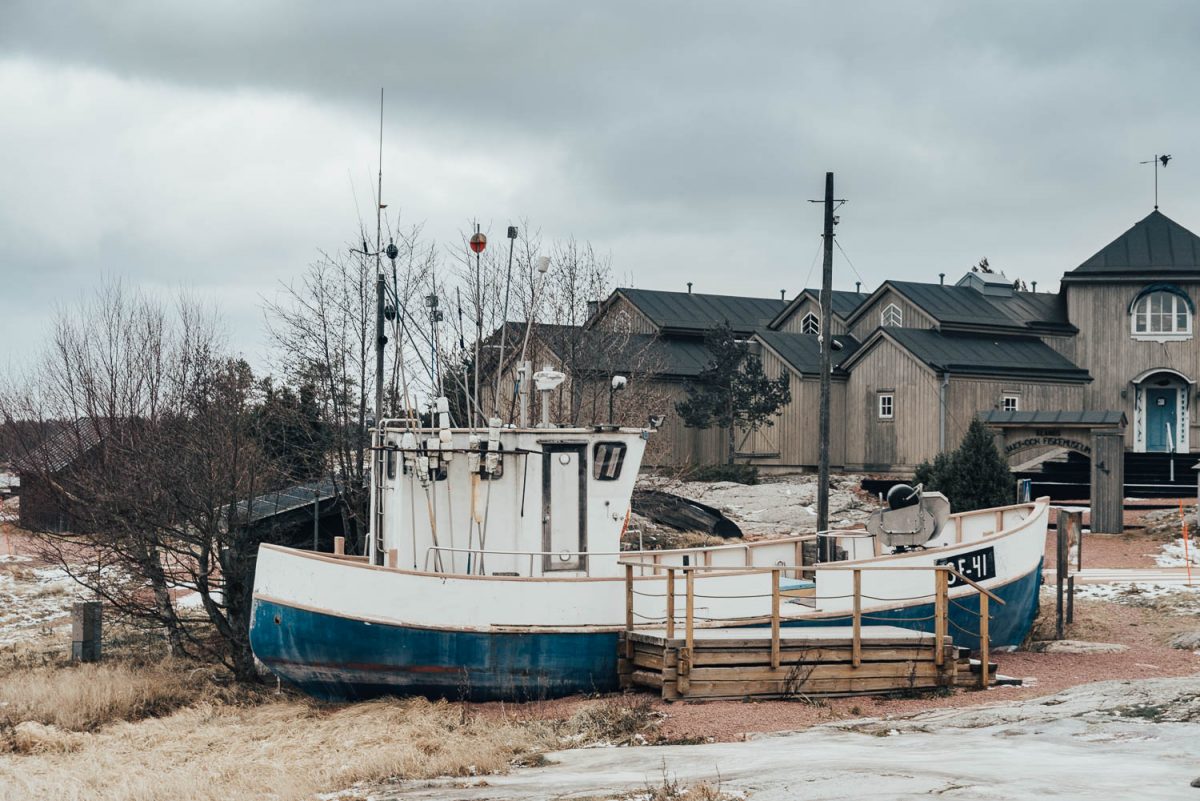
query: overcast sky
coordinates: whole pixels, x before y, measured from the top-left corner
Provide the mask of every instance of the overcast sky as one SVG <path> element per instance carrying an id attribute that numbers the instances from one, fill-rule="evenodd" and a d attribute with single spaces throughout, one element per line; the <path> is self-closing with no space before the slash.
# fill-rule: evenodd
<path id="1" fill-rule="evenodd" d="M 370 216 L 380 86 L 385 87 L 384 201 L 448 246 L 475 216 L 499 238 L 508 222 L 527 217 L 550 239 L 574 236 L 610 255 L 621 282 L 652 288 L 769 296 L 819 282 L 819 267 L 809 274 L 819 237 L 824 172 L 834 170 L 843 206 L 838 239 L 869 289 L 888 277 L 936 281 L 939 271 L 955 278 L 983 256 L 1005 273 L 1047 286 L 1152 210 L 1153 172 L 1137 162 L 1166 151 L 1177 157 L 1161 176 L 1161 210 L 1200 232 L 1200 152 L 1187 149 L 1200 138 L 1200 4 L 1064 2 L 433 2 L 78 2 L 2 0 L 0 21 L 0 366 L 40 343 L 55 304 L 71 300 L 109 274 L 156 291 L 186 287 L 213 298 L 223 309 L 232 343 L 258 366 L 268 365 L 260 303 L 325 249 L 337 250 L 353 237 L 361 207 Z M 836 286 L 851 289 L 858 276 L 838 253 Z"/>

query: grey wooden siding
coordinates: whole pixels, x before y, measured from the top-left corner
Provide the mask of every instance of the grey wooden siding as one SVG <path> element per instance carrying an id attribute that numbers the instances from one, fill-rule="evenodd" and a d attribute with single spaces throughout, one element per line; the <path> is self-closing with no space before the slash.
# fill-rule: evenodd
<path id="1" fill-rule="evenodd" d="M 615 330 L 641 334 L 655 334 L 659 331 L 652 321 L 648 318 L 635 306 L 622 296 L 615 299 L 599 317 L 593 325 L 604 330 Z"/>
<path id="2" fill-rule="evenodd" d="M 1151 368 L 1166 368 L 1178 371 L 1193 381 L 1200 381 L 1200 343 L 1195 336 L 1200 320 L 1193 319 L 1193 337 L 1184 341 L 1156 342 L 1134 340 L 1130 332 L 1129 304 L 1144 284 L 1068 284 L 1063 287 L 1067 293 L 1068 312 L 1072 323 L 1081 330 L 1076 339 L 1076 363 L 1090 371 L 1094 380 L 1084 393 L 1085 408 L 1125 411 L 1129 424 L 1126 433 L 1126 448 L 1134 448 L 1135 419 L 1133 378 Z M 1189 405 L 1190 451 L 1200 450 L 1200 422 L 1197 418 L 1196 402 Z M 1200 285 L 1180 283 L 1196 305 L 1200 308 Z M 1192 385 L 1188 391 L 1195 393 L 1196 385 Z"/>
<path id="3" fill-rule="evenodd" d="M 1013 381 L 1001 379 L 957 378 L 952 373 L 947 391 L 946 448 L 953 449 L 958 447 L 972 419 L 980 412 L 1001 408 L 1001 396 L 1010 393 L 1018 395 L 1020 411 L 1044 410 L 1049 411 L 1082 409 L 1084 386 L 1076 384 Z M 1031 453 L 1019 453 L 1017 459 L 1030 458 Z M 936 447 L 933 452 L 923 457 L 921 461 L 936 455 Z M 936 405 L 932 412 L 937 413 Z"/>
<path id="4" fill-rule="evenodd" d="M 908 471 L 937 451 L 939 428 L 939 383 L 933 372 L 891 341 L 883 337 L 853 368 L 846 386 L 846 400 L 843 413 L 846 419 L 845 460 L 848 469 Z M 879 420 L 877 410 L 877 397 L 882 390 L 894 393 L 894 420 Z"/>
<path id="5" fill-rule="evenodd" d="M 802 321 L 806 314 L 812 313 L 821 318 L 821 312 L 819 304 L 806 296 L 777 330 L 790 333 L 803 333 L 801 327 Z M 832 330 L 834 335 L 847 333 L 844 319 L 835 314 L 832 317 Z"/>
<path id="6" fill-rule="evenodd" d="M 768 376 L 788 375 L 792 400 L 776 417 L 773 426 L 761 429 L 746 440 L 740 449 L 749 455 L 748 460 L 757 465 L 770 468 L 805 469 L 816 468 L 819 458 L 819 377 L 815 375 L 802 376 L 791 369 L 769 348 L 763 348 L 761 354 L 764 371 Z M 846 386 L 845 380 L 834 379 L 831 388 L 831 430 L 830 463 L 834 468 L 841 468 L 845 462 L 845 435 L 848 415 L 844 414 Z"/>
<path id="7" fill-rule="evenodd" d="M 889 304 L 894 303 L 901 309 L 903 320 L 903 327 L 912 328 L 937 328 L 935 321 L 917 307 L 890 288 L 862 311 L 862 315 L 853 322 L 848 332 L 863 342 L 876 328 L 880 327 L 880 314 Z"/>

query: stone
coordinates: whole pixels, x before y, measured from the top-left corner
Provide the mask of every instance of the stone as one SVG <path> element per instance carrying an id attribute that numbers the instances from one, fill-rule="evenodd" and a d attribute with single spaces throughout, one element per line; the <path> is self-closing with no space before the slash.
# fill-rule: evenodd
<path id="1" fill-rule="evenodd" d="M 1173 648 L 1185 650 L 1196 650 L 1200 649 L 1200 630 L 1193 630 L 1195 631 L 1181 633 L 1175 636 L 1170 642 Z"/>
<path id="2" fill-rule="evenodd" d="M 1067 640 L 1045 641 L 1034 643 L 1033 650 L 1046 653 L 1067 654 L 1097 654 L 1120 653 L 1128 650 L 1128 646 L 1122 644 Z"/>

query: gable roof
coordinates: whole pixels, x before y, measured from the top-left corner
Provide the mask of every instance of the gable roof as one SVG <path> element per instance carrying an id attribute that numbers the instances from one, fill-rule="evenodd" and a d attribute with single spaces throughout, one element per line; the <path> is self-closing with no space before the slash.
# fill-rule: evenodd
<path id="1" fill-rule="evenodd" d="M 626 288 L 617 288 L 612 295 L 625 297 L 663 332 L 702 333 L 727 321 L 734 332 L 748 335 L 758 328 L 766 325 L 788 304 L 782 299 L 748 297 Z"/>
<path id="2" fill-rule="evenodd" d="M 774 330 L 763 329 L 755 333 L 756 338 L 773 351 L 791 367 L 801 374 L 819 374 L 821 353 L 818 335 L 782 332 Z M 833 366 L 833 375 L 848 375 L 839 366 L 851 357 L 860 347 L 860 342 L 851 335 L 834 335 L 835 348 L 832 354 Z"/>
<path id="3" fill-rule="evenodd" d="M 1015 334 L 1037 332 L 1056 334 L 1074 333 L 1078 330 L 1069 321 L 1064 300 L 1058 293 L 1037 293 L 1016 290 L 1010 296 L 986 295 L 972 286 L 957 286 L 905 281 L 887 281 L 872 295 L 872 299 L 883 294 L 889 287 L 935 320 L 939 325 L 963 329 L 994 329 Z M 862 316 L 871 304 L 863 303 L 847 322 L 852 322 Z"/>
<path id="4" fill-rule="evenodd" d="M 690 378 L 698 376 L 708 364 L 711 355 L 702 338 L 690 336 L 678 336 L 647 334 L 625 334 L 599 329 L 560 326 L 540 340 L 544 345 L 566 362 L 569 349 L 578 348 L 585 354 L 596 354 L 575 368 L 584 372 L 599 373 L 650 374 L 656 376 Z"/>
<path id="5" fill-rule="evenodd" d="M 867 352 L 883 337 L 889 338 L 936 372 L 971 375 L 1003 376 L 1031 380 L 1055 380 L 1077 382 L 1092 381 L 1090 374 L 1035 337 L 1007 336 L 991 336 L 978 334 L 946 333 L 931 329 L 899 328 L 879 328 L 854 356 Z M 844 366 L 848 368 L 856 360 L 853 356 Z"/>
<path id="6" fill-rule="evenodd" d="M 851 315 L 858 307 L 870 297 L 870 293 L 842 290 L 832 290 L 832 310 L 835 316 L 845 319 Z M 820 288 L 806 288 L 788 303 L 770 322 L 767 327 L 772 329 L 776 329 L 793 314 L 796 309 L 806 298 L 811 300 L 819 306 L 820 300 Z"/>
<path id="7" fill-rule="evenodd" d="M 1149 276 L 1174 276 L 1187 275 L 1200 277 L 1200 238 L 1159 211 L 1154 210 L 1075 269 L 1065 274 L 1063 281 L 1094 280 L 1142 280 Z"/>
<path id="8" fill-rule="evenodd" d="M 85 417 L 57 424 L 55 429 L 37 444 L 13 460 L 13 465 L 19 472 L 55 474 L 65 469 L 98 446 L 106 435 L 112 431 L 112 423 L 96 418 Z"/>

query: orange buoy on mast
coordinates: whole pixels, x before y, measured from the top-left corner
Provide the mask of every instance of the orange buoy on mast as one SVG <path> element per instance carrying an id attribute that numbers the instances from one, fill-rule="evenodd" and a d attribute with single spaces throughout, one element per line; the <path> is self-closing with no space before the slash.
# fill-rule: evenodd
<path id="1" fill-rule="evenodd" d="M 477 254 L 482 253 L 486 247 L 487 241 L 486 236 L 477 230 L 470 238 L 469 245 L 472 251 Z"/>

